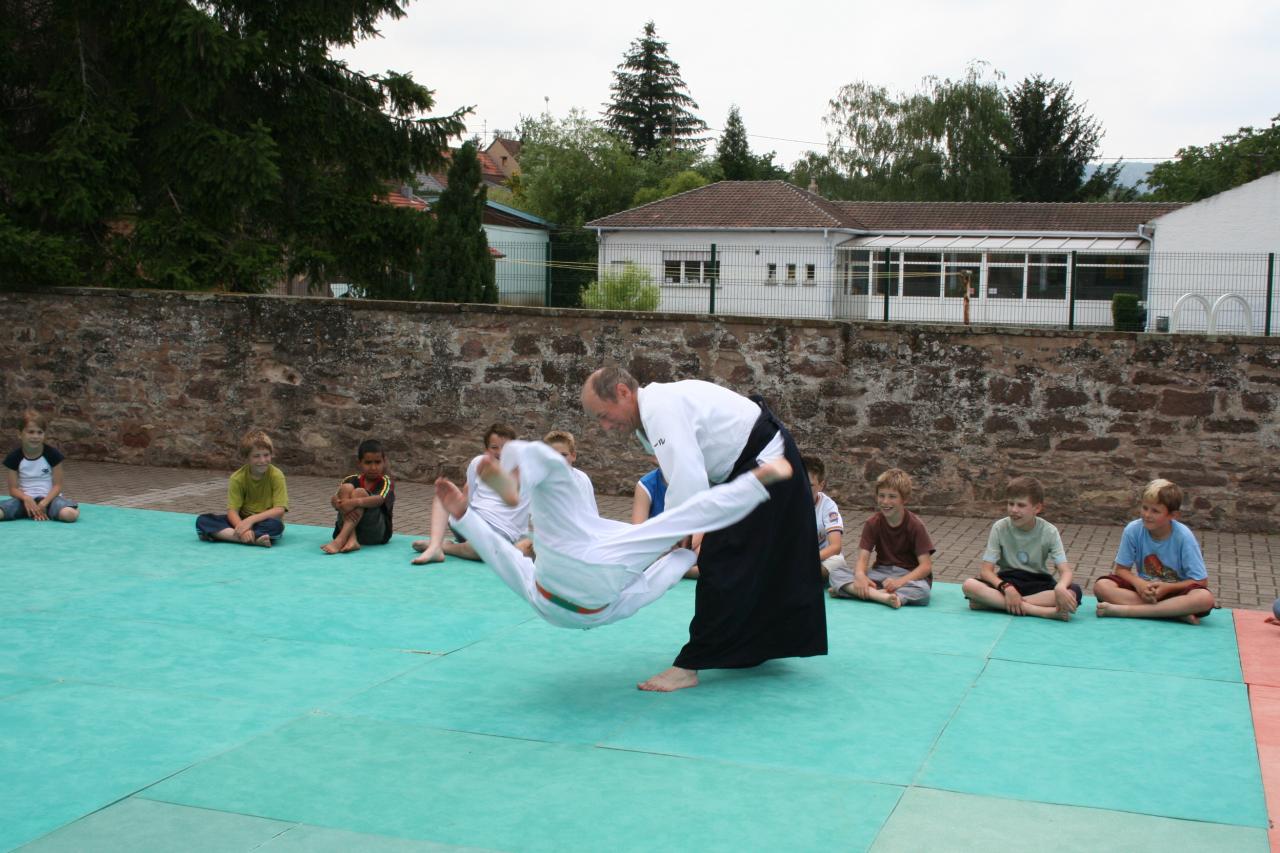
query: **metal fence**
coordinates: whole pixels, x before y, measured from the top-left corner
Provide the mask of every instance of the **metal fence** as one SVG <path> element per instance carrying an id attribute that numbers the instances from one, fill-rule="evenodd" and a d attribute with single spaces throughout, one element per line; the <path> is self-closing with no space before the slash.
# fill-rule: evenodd
<path id="1" fill-rule="evenodd" d="M 1118 328 L 1132 330 L 1270 335 L 1280 328 L 1275 254 L 1126 252 L 1094 250 L 1050 251 L 1031 248 L 939 251 L 824 247 L 805 245 L 628 244 L 607 242 L 598 247 L 589 293 L 593 307 L 642 308 L 688 314 L 723 314 L 922 323 L 962 323 L 1059 328 Z M 550 263 L 548 281 L 560 274 Z"/>

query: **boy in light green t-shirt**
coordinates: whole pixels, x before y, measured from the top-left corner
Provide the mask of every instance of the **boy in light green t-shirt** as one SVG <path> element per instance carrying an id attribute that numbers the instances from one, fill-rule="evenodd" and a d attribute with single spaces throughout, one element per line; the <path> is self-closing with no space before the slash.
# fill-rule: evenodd
<path id="1" fill-rule="evenodd" d="M 992 527 L 982 560 L 980 577 L 965 579 L 962 589 L 972 609 L 1002 610 L 1012 615 L 1029 615 L 1068 621 L 1082 599 L 1082 588 L 1072 582 L 1072 570 L 1056 526 L 1038 517 L 1043 508 L 1044 490 L 1039 481 L 1031 477 L 1017 477 L 1009 482 L 1006 489 L 1008 516 L 997 521 Z"/>
<path id="2" fill-rule="evenodd" d="M 284 525 L 282 519 L 288 508 L 288 493 L 283 473 L 271 463 L 273 447 L 270 437 L 259 429 L 246 434 L 241 442 L 240 453 L 248 462 L 229 477 L 226 514 L 202 514 L 196 520 L 197 533 L 201 540 L 234 542 L 269 547 L 283 535 Z"/>

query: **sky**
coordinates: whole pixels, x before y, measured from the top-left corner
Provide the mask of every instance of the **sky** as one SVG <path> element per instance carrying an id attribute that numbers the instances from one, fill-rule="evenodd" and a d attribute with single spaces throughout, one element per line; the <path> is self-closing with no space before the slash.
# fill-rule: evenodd
<path id="1" fill-rule="evenodd" d="M 776 162 L 788 167 L 807 150 L 826 150 L 828 102 L 844 84 L 865 80 L 897 92 L 915 92 L 924 76 L 960 78 L 969 62 L 981 59 L 1005 75 L 1008 86 L 1034 74 L 1071 83 L 1076 97 L 1104 127 L 1101 157 L 1141 161 L 1169 159 L 1183 146 L 1209 144 L 1243 126 L 1265 127 L 1280 110 L 1280 63 L 1280 3 L 1244 0 L 1062 3 L 985 0 L 886 2 L 797 0 L 768 4 L 652 0 L 644 4 L 491 0 L 480 4 L 409 2 L 404 19 L 381 21 L 381 36 L 336 53 L 358 71 L 404 71 L 435 91 L 437 114 L 471 106 L 467 134 L 491 137 L 496 130 L 512 132 L 522 116 L 567 114 L 575 106 L 597 117 L 609 98 L 614 68 L 651 19 L 715 138 L 733 103 L 738 105 L 755 153 L 777 152 Z"/>

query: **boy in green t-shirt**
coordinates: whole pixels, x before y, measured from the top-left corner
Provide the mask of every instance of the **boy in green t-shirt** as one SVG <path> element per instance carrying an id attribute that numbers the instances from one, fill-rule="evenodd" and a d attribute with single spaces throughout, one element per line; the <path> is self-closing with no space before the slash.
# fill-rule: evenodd
<path id="1" fill-rule="evenodd" d="M 1068 621 L 1079 605 L 1083 593 L 1079 585 L 1072 583 L 1072 569 L 1056 527 L 1038 516 L 1043 511 L 1044 493 L 1042 484 L 1033 477 L 1016 477 L 1006 487 L 1007 516 L 993 524 L 982 560 L 980 577 L 965 579 L 962 589 L 972 609 L 1003 610 L 1012 615 L 1029 615 Z M 1056 583 L 1053 575 L 1055 568 L 1058 575 Z"/>
<path id="2" fill-rule="evenodd" d="M 282 519 L 288 508 L 288 493 L 283 473 L 271 463 L 273 445 L 269 436 L 261 430 L 251 430 L 241 439 L 240 452 L 246 463 L 229 477 L 226 514 L 202 514 L 195 520 L 198 537 L 205 541 L 224 541 L 269 547 L 283 535 L 284 525 Z"/>

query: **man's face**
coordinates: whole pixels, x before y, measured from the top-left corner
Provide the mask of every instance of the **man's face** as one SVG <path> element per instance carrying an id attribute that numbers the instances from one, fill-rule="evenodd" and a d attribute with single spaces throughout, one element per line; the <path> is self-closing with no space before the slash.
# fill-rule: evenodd
<path id="1" fill-rule="evenodd" d="M 593 416 L 605 431 L 623 430 L 631 432 L 640 428 L 638 401 L 634 392 L 625 385 L 619 384 L 615 389 L 617 399 L 613 401 L 602 400 L 588 383 L 583 389 L 582 398 L 583 408 L 589 415 Z"/>

